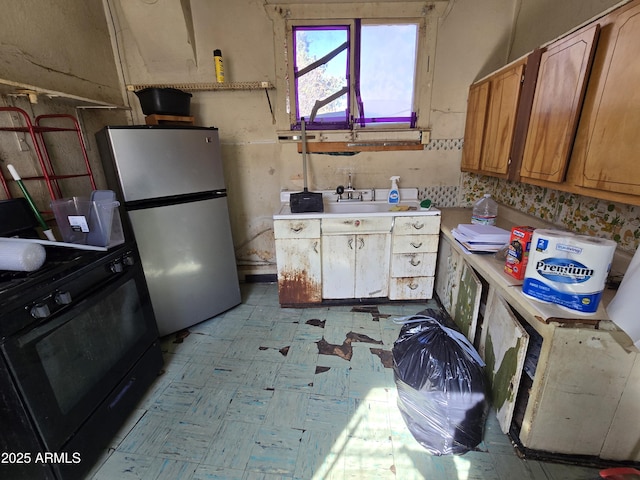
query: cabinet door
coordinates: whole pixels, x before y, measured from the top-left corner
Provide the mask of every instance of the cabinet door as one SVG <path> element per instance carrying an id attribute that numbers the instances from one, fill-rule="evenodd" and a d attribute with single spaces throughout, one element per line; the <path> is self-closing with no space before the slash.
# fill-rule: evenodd
<path id="1" fill-rule="evenodd" d="M 640 195 L 640 169 L 637 164 L 637 156 L 640 151 L 640 78 L 640 63 L 638 59 L 638 48 L 640 44 L 640 2 L 636 1 L 623 6 L 601 19 L 601 30 L 595 59 L 590 77 L 571 162 L 577 169 L 576 177 L 571 180 L 582 186 L 602 190 L 635 195 Z"/>
<path id="2" fill-rule="evenodd" d="M 449 315 L 453 316 L 453 311 L 456 301 L 461 271 L 461 256 L 452 246 L 450 240 L 442 236 L 438 252 L 435 286 L 436 293 L 443 307 Z"/>
<path id="3" fill-rule="evenodd" d="M 600 27 L 596 24 L 584 28 L 552 44 L 542 53 L 537 81 L 526 139 L 520 175 L 523 177 L 558 182 L 564 181 L 570 153 L 574 141 L 596 43 Z"/>
<path id="4" fill-rule="evenodd" d="M 524 63 L 518 63 L 505 70 L 497 73 L 491 80 L 489 105 L 486 123 L 486 130 L 482 150 L 481 170 L 487 172 L 507 175 L 509 167 L 511 150 L 515 128 L 515 123 L 522 82 L 524 73 Z"/>
<path id="5" fill-rule="evenodd" d="M 327 235 L 322 237 L 322 297 L 326 299 L 334 299 L 355 298 L 356 253 L 356 235 Z"/>
<path id="6" fill-rule="evenodd" d="M 465 262 L 463 262 L 457 298 L 453 310 L 452 318 L 465 336 L 473 344 L 475 340 L 482 290 L 482 284 L 471 267 Z"/>
<path id="7" fill-rule="evenodd" d="M 625 350 L 608 331 L 601 330 L 554 327 L 552 337 L 544 340 L 541 354 L 538 362 L 521 433 L 522 443 L 529 448 L 560 453 L 600 456 L 607 459 L 638 459 L 638 416 L 640 412 L 639 384 L 634 381 L 633 372 L 636 356 Z M 618 448 L 603 455 L 603 448 L 607 442 L 617 443 Z M 635 379 L 640 379 L 636 372 Z"/>
<path id="8" fill-rule="evenodd" d="M 491 384 L 491 405 L 495 408 L 498 421 L 504 434 L 509 431 L 514 409 L 529 340 L 529 336 L 513 314 L 509 306 L 494 288 L 490 288 L 484 318 L 479 348 L 479 353 L 486 363 L 486 372 Z"/>
<path id="9" fill-rule="evenodd" d="M 481 83 L 472 85 L 469 89 L 467 109 L 461 167 L 461 171 L 478 171 L 480 168 L 482 147 L 485 130 L 485 123 L 489 98 L 489 89 L 490 83 L 487 81 Z"/>
<path id="10" fill-rule="evenodd" d="M 298 239 L 275 239 L 276 249 L 278 281 L 279 301 L 282 305 L 313 303 L 321 302 L 322 298 L 321 263 L 320 250 L 320 238 L 302 238 Z"/>
<path id="11" fill-rule="evenodd" d="M 355 287 L 355 298 L 366 298 L 385 297 L 388 295 L 389 283 L 390 234 L 369 234 L 367 235 L 358 235 L 355 240 L 356 258 Z"/>

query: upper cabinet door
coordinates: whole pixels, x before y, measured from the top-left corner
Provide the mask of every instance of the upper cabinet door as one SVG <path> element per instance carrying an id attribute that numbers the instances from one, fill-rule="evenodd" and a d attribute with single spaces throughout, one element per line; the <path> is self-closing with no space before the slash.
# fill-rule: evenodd
<path id="1" fill-rule="evenodd" d="M 461 166 L 461 171 L 480 171 L 480 166 L 486 117 L 489 98 L 489 92 L 490 82 L 484 80 L 484 82 L 470 85 L 469 91 L 465 129 Z"/>
<path id="2" fill-rule="evenodd" d="M 484 142 L 482 152 L 481 169 L 486 172 L 504 175 L 508 173 L 510 160 L 510 156 L 514 134 L 520 93 L 524 74 L 525 62 L 518 62 L 506 69 L 498 72 L 491 78 L 489 106 L 487 113 Z"/>
<path id="3" fill-rule="evenodd" d="M 521 177 L 560 182 L 564 180 L 583 102 L 588 77 L 591 67 L 600 26 L 593 24 L 553 43 L 542 53 L 525 145 L 523 159 L 520 173 Z"/>
<path id="4" fill-rule="evenodd" d="M 638 50 L 640 46 L 640 2 L 634 1 L 612 12 L 601 20 L 601 31 L 571 160 L 571 179 L 579 186 L 640 196 L 640 169 L 636 163 L 640 146 L 640 63 L 638 59 Z"/>

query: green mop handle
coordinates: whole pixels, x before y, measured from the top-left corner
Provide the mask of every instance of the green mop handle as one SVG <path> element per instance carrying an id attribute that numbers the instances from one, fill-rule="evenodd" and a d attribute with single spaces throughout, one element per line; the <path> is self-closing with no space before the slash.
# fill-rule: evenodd
<path id="1" fill-rule="evenodd" d="M 38 221 L 44 230 L 49 230 L 50 227 L 47 224 L 37 208 L 32 198 L 28 192 L 15 168 L 10 163 L 7 167 L 13 178 L 17 183 L 21 190 L 25 198 L 29 204 L 35 215 Z"/>

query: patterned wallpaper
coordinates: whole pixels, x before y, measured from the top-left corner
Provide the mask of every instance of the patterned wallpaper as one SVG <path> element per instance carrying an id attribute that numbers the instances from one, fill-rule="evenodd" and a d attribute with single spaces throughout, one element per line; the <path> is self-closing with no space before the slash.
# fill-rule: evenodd
<path id="1" fill-rule="evenodd" d="M 633 254 L 640 244 L 640 207 L 612 202 L 525 184 L 474 174 L 462 173 L 460 206 L 469 207 L 484 193 L 491 193 L 494 199 L 499 202 L 536 217 L 553 223 L 559 227 L 580 234 L 612 239 L 618 243 L 621 250 L 627 251 Z"/>
<path id="2" fill-rule="evenodd" d="M 462 172 L 460 185 L 448 186 L 432 186 L 419 188 L 419 199 L 431 199 L 435 207 L 469 207 L 485 193 L 491 193 L 495 200 L 530 215 L 552 223 L 561 228 L 580 234 L 612 239 L 618 243 L 620 249 L 633 254 L 640 244 L 640 207 L 612 202 L 496 178 Z M 425 150 L 462 150 L 463 139 L 434 139 L 425 146 Z"/>
<path id="3" fill-rule="evenodd" d="M 458 185 L 453 186 L 437 186 L 423 187 L 418 189 L 418 198 L 421 200 L 430 199 L 435 207 L 456 207 L 460 205 L 459 195 L 460 189 Z M 429 143 L 425 145 L 425 150 L 461 151 L 463 144 L 463 138 L 458 139 L 432 139 Z"/>

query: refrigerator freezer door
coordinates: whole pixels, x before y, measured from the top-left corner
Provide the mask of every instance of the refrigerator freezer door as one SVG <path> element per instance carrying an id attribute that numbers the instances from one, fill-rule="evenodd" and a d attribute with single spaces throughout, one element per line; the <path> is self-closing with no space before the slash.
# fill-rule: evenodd
<path id="1" fill-rule="evenodd" d="M 209 200 L 130 211 L 129 214 L 140 253 L 159 330 L 161 336 L 183 329 L 212 317 L 239 304 L 241 299 L 227 206 L 227 197 L 222 197 Z"/>
<path id="2" fill-rule="evenodd" d="M 106 134 L 110 140 L 110 155 L 117 170 L 120 185 L 125 202 L 181 195 L 190 193 L 225 189 L 218 132 L 215 128 L 175 128 L 167 129 L 120 127 L 106 127 Z"/>

